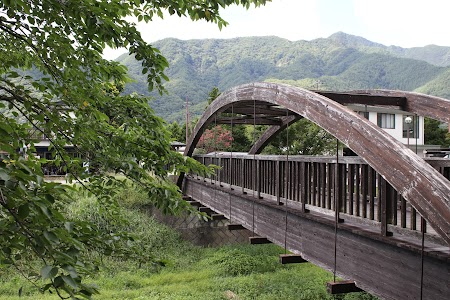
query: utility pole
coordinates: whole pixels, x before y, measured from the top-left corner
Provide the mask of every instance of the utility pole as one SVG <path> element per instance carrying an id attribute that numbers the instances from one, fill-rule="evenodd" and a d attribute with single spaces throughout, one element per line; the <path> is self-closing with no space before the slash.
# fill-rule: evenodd
<path id="1" fill-rule="evenodd" d="M 319 90 L 319 87 L 322 82 L 319 80 L 317 80 L 316 83 L 316 90 Z"/>

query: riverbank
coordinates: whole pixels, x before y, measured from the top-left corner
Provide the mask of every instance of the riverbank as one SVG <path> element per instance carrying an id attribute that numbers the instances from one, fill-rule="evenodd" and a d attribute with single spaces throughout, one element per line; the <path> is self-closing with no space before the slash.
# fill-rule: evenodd
<path id="1" fill-rule="evenodd" d="M 370 300 L 376 298 L 364 293 L 358 293 L 332 297 L 326 293 L 326 282 L 332 281 L 333 275 L 309 263 L 290 265 L 281 265 L 278 261 L 279 254 L 283 254 L 285 250 L 275 245 L 233 245 L 216 248 L 204 248 L 193 245 L 187 241 L 183 241 L 176 231 L 159 223 L 138 207 L 146 204 L 144 198 L 135 191 L 129 191 L 119 197 L 118 201 L 123 205 L 122 217 L 128 220 L 127 228 L 141 240 L 137 244 L 151 255 L 147 261 L 136 261 L 126 258 L 116 258 L 102 257 L 101 270 L 96 276 L 88 279 L 89 283 L 96 284 L 100 290 L 100 295 L 94 295 L 93 299 L 125 299 L 204 300 L 291 299 L 359 299 Z M 56 294 L 41 294 L 36 286 L 24 279 L 12 269 L 0 269 L 0 300 L 28 300 L 59 299 Z M 112 230 L 106 216 L 96 208 L 96 199 L 81 197 L 67 209 L 71 215 L 79 219 L 98 222 L 108 230 Z M 36 285 L 42 284 L 37 280 Z"/>

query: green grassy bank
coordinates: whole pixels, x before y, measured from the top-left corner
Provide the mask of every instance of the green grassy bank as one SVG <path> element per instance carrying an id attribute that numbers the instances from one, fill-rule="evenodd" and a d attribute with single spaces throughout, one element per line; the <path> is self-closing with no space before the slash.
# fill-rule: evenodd
<path id="1" fill-rule="evenodd" d="M 95 199 L 81 196 L 77 202 L 67 209 L 67 213 L 77 218 L 94 221 L 106 230 L 113 230 L 115 226 L 123 226 L 140 238 L 139 246 L 149 254 L 148 261 L 137 261 L 127 258 L 102 258 L 102 266 L 99 273 L 88 281 L 99 286 L 101 294 L 93 296 L 93 299 L 216 299 L 334 299 L 376 299 L 365 293 L 350 294 L 343 296 L 331 296 L 326 293 L 326 282 L 332 280 L 332 274 L 308 263 L 295 265 L 282 265 L 278 263 L 278 256 L 285 251 L 276 245 L 236 245 L 217 248 L 200 248 L 182 240 L 175 231 L 160 224 L 139 209 L 146 202 L 136 191 L 126 191 L 117 199 L 123 207 L 121 218 L 128 220 L 127 224 L 117 223 L 97 207 Z M 27 281 L 10 269 L 0 269 L 0 299 L 59 299 L 57 295 L 48 293 L 42 294 L 31 282 Z M 164 267 L 151 262 L 153 257 L 166 263 Z"/>

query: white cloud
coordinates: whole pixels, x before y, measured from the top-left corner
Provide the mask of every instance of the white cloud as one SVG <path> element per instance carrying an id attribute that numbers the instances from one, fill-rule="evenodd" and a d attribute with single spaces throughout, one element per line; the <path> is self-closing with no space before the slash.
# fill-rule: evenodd
<path id="1" fill-rule="evenodd" d="M 230 23 L 220 31 L 217 25 L 203 21 L 193 22 L 187 18 L 180 18 L 176 16 L 169 16 L 164 18 L 164 20 L 156 19 L 150 24 L 139 24 L 138 28 L 143 34 L 147 41 L 155 41 L 167 37 L 173 37 L 181 39 L 208 38 L 230 38 L 238 36 L 260 36 L 275 35 L 296 41 L 300 35 L 315 37 L 313 29 L 320 24 L 317 15 L 315 1 L 275 0 L 261 7 L 256 8 L 252 7 L 248 10 L 242 7 L 232 6 L 227 8 L 221 12 L 222 17 Z"/>
<path id="2" fill-rule="evenodd" d="M 450 10 L 450 1 L 446 0 L 398 0 L 394 1 L 384 0 L 371 1 L 355 0 L 354 2 L 355 14 L 366 27 L 366 38 L 388 45 L 398 45 L 404 47 L 408 47 L 423 46 L 429 44 L 436 44 L 446 46 L 450 46 L 450 37 L 447 32 L 450 27 L 450 18 L 447 17 Z"/>
<path id="3" fill-rule="evenodd" d="M 445 46 L 450 46 L 450 37 L 447 32 L 450 27 L 450 18 L 446 16 L 450 11 L 450 0 L 444 0 L 300 0 L 274 0 L 263 7 L 255 8 L 251 7 L 248 11 L 241 7 L 231 6 L 221 12 L 222 17 L 231 24 L 219 31 L 216 24 L 200 21 L 194 22 L 187 18 L 180 18 L 176 16 L 168 16 L 163 19 L 156 19 L 148 24 L 140 23 L 136 26 L 147 42 L 152 42 L 169 37 L 181 39 L 230 38 L 241 36 L 266 36 L 273 35 L 292 40 L 309 40 L 322 37 L 326 37 L 337 31 L 343 31 L 347 33 L 361 36 L 375 42 L 387 45 L 395 45 L 403 47 L 423 46 L 429 44 L 435 44 Z M 119 50 L 113 51 L 109 49 L 105 53 L 106 58 L 115 58 L 126 50 Z"/>

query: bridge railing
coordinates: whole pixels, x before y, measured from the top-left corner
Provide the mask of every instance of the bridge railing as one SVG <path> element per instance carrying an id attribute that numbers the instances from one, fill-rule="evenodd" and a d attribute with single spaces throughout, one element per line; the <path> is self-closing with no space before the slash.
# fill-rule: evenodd
<path id="1" fill-rule="evenodd" d="M 279 203 L 289 200 L 297 203 L 303 211 L 312 210 L 332 214 L 335 210 L 335 200 L 339 205 L 339 213 L 351 218 L 379 226 L 383 235 L 388 235 L 392 232 L 411 233 L 423 231 L 434 236 L 434 230 L 430 227 L 426 223 L 412 206 L 379 174 L 360 157 L 338 157 L 338 165 L 335 157 L 258 155 L 222 153 L 205 155 L 197 155 L 193 158 L 206 165 L 213 164 L 221 167 L 208 178 L 213 182 L 228 184 L 247 193 L 251 193 L 257 197 L 272 196 Z M 450 159 L 429 158 L 425 160 L 446 177 L 450 181 Z"/>

